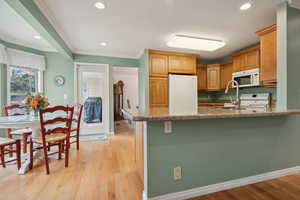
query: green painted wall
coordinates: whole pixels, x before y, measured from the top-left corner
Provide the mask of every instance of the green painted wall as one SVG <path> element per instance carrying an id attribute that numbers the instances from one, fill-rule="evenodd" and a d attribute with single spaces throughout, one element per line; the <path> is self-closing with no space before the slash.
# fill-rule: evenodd
<path id="1" fill-rule="evenodd" d="M 139 66 L 139 62 L 138 59 L 122 58 L 113 57 L 101 56 L 90 55 L 74 54 L 74 62 L 93 63 L 95 63 L 108 64 L 112 66 L 129 67 L 137 67 Z"/>
<path id="2" fill-rule="evenodd" d="M 143 109 L 150 107 L 149 106 L 149 50 L 147 49 L 145 49 L 143 54 L 139 60 L 139 107 Z"/>
<path id="3" fill-rule="evenodd" d="M 293 8 L 288 7 L 287 18 L 287 72 L 287 107 L 290 108 L 299 108 L 300 106 L 300 86 L 299 82 L 300 70 L 299 64 L 300 58 L 299 60 L 300 46 L 300 10 Z"/>
<path id="4" fill-rule="evenodd" d="M 299 144 L 300 138 L 299 126 L 300 116 L 290 116 L 288 117 L 252 118 L 201 120 L 179 121 L 173 122 L 173 132 L 170 134 L 164 134 L 164 127 L 162 122 L 148 122 L 147 130 L 148 148 L 148 196 L 153 197 L 169 193 L 177 192 L 194 188 L 236 179 L 300 165 L 300 159 L 299 154 L 300 148 Z M 173 168 L 181 165 L 182 171 L 183 179 L 178 181 L 173 181 Z"/>
<path id="5" fill-rule="evenodd" d="M 58 53 L 45 53 L 46 59 L 46 64 L 47 68 L 44 73 L 44 91 L 45 95 L 49 98 L 50 103 L 52 103 L 52 105 L 61 105 L 74 104 L 74 66 L 72 61 L 64 56 Z M 63 75 L 65 78 L 66 82 L 64 86 L 58 87 L 54 84 L 54 77 L 57 75 Z M 64 99 L 64 94 L 66 94 L 68 99 Z"/>
<path id="6" fill-rule="evenodd" d="M 7 97 L 7 69 L 5 64 L 0 63 L 0 116 L 2 116 L 2 106 L 6 105 Z M 4 133 L 2 129 L 0 129 L 0 136 L 4 136 Z"/>

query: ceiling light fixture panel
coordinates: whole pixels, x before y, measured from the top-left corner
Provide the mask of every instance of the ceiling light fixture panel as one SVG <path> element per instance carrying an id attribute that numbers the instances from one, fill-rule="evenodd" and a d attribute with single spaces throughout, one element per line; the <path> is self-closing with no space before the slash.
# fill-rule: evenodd
<path id="1" fill-rule="evenodd" d="M 194 37 L 183 35 L 173 35 L 167 43 L 168 46 L 170 47 L 187 49 L 203 51 L 215 51 L 225 46 L 225 42 L 218 40 L 209 39 L 205 38 Z"/>

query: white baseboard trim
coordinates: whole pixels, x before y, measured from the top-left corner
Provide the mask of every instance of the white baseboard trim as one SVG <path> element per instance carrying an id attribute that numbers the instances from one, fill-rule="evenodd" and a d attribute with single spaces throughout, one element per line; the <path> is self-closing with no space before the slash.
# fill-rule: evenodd
<path id="1" fill-rule="evenodd" d="M 256 183 L 268 180 L 285 176 L 293 174 L 300 173 L 300 166 L 296 166 L 298 167 L 293 167 L 291 168 L 274 171 L 258 175 L 247 177 L 216 184 L 206 186 L 192 189 L 184 191 L 173 193 L 171 193 L 151 198 L 147 198 L 147 195 L 143 193 L 143 200 L 183 200 L 196 197 L 205 195 L 230 189 L 238 187 Z"/>

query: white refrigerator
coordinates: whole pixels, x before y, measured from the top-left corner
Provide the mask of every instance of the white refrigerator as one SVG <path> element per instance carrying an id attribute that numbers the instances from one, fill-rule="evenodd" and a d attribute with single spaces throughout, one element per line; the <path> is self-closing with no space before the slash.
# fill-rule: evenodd
<path id="1" fill-rule="evenodd" d="M 197 76 L 187 75 L 176 75 L 170 74 L 169 77 L 169 110 L 170 114 L 186 115 L 190 115 L 197 114 L 198 110 L 198 101 L 197 80 Z"/>

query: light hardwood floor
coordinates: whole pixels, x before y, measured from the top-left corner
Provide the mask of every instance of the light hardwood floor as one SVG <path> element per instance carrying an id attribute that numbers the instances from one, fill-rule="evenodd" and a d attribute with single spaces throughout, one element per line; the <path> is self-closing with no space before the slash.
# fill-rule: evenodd
<path id="1" fill-rule="evenodd" d="M 5 169 L 0 168 L 0 200 L 93 200 L 141 200 L 142 188 L 142 183 L 135 167 L 134 146 L 134 138 L 132 133 L 127 127 L 121 126 L 118 131 L 119 133 L 111 137 L 107 141 L 81 142 L 81 148 L 78 152 L 73 145 L 71 152 L 69 168 L 64 169 L 64 160 L 54 160 L 50 162 L 50 175 L 46 175 L 44 165 L 34 166 L 33 170 L 25 175 L 17 175 L 16 166 L 10 166 Z"/>
<path id="2" fill-rule="evenodd" d="M 10 166 L 6 169 L 0 168 L 0 200 L 141 200 L 142 187 L 142 183 L 135 166 L 134 157 L 134 139 L 132 131 L 122 124 L 117 129 L 118 134 L 111 137 L 106 141 L 86 142 L 82 142 L 80 152 L 73 147 L 71 151 L 70 164 L 70 168 L 64 169 L 64 161 L 53 160 L 50 164 L 51 175 L 46 175 L 43 163 L 30 172 L 25 175 L 17 175 L 17 171 L 15 166 Z M 189 200 L 300 200 L 300 174 L 294 175 L 246 186 L 191 199 Z"/>

